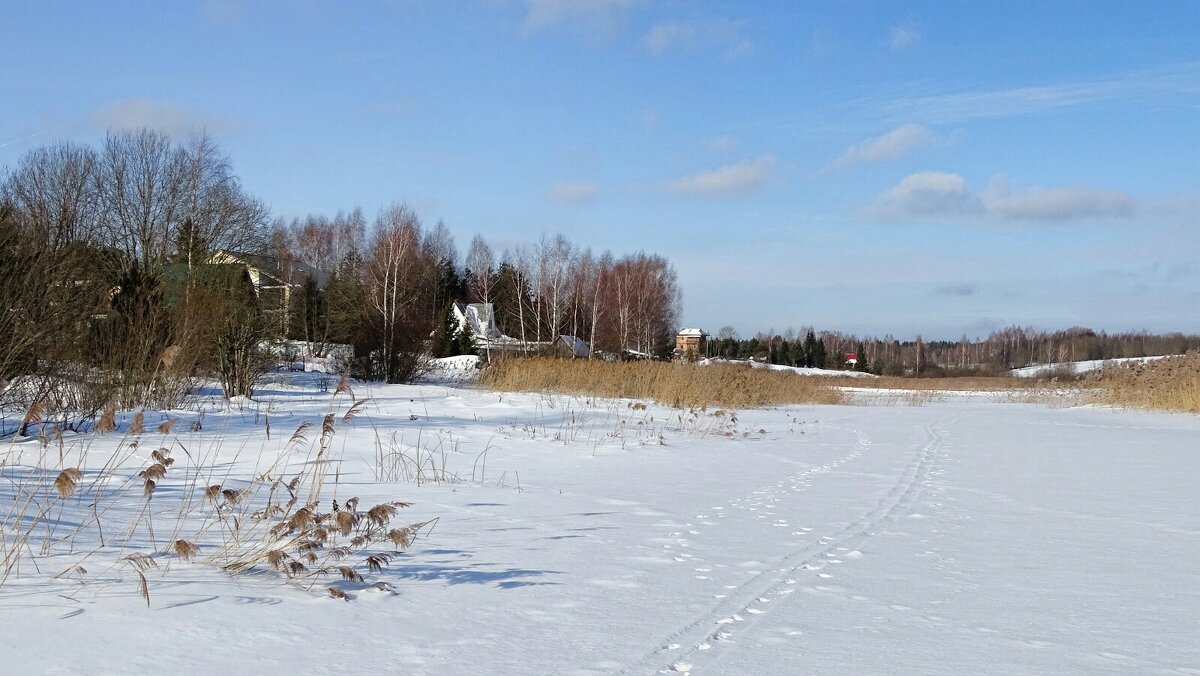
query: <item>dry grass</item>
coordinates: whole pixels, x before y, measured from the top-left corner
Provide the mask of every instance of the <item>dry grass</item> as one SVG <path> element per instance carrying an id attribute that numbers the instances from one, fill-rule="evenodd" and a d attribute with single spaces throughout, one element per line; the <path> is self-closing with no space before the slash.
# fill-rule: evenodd
<path id="1" fill-rule="evenodd" d="M 534 358 L 502 360 L 491 365 L 482 375 L 481 384 L 496 390 L 522 392 L 549 392 L 619 398 L 650 399 L 678 408 L 713 406 L 735 408 L 764 406 L 778 404 L 836 404 L 842 402 L 842 395 L 825 381 L 789 373 L 731 365 L 700 366 L 654 362 L 613 363 L 594 361 Z"/>
<path id="2" fill-rule="evenodd" d="M 104 465 L 86 463 L 91 445 L 102 436 L 101 427 L 115 430 L 115 406 L 106 413 L 109 421 L 66 448 L 55 448 L 44 433 L 36 446 L 15 441 L 0 451 L 0 496 L 7 506 L 0 514 L 0 589 L 8 579 L 45 570 L 39 563 L 69 556 L 76 561 L 58 576 L 77 576 L 79 584 L 111 584 L 113 569 L 124 568 L 133 576 L 138 595 L 149 605 L 152 591 L 148 573 L 166 575 L 172 567 L 159 568 L 157 559 L 172 556 L 184 571 L 188 565 L 211 565 L 233 574 L 274 571 L 286 582 L 310 589 L 327 576 L 340 575 L 343 593 L 348 583 L 366 584 L 360 572 L 380 574 L 396 553 L 411 546 L 418 536 L 431 530 L 437 519 L 405 524 L 393 523 L 400 511 L 412 504 L 394 499 L 359 510 L 359 499 L 333 500 L 331 509 L 321 510 L 321 490 L 339 490 L 340 456 L 333 457 L 331 444 L 339 429 L 364 413 L 366 400 L 355 401 L 338 420 L 336 394 L 319 426 L 321 436 L 310 439 L 314 425 L 303 420 L 291 437 L 272 454 L 265 440 L 251 475 L 240 479 L 217 463 L 224 440 L 221 431 L 202 441 L 191 437 L 163 439 L 164 446 L 151 450 L 147 461 L 134 432 L 147 429 L 146 415 L 138 412 Z M 40 411 L 35 407 L 24 416 L 30 425 L 38 424 Z M 84 562 L 98 565 L 99 572 L 89 577 Z M 177 445 L 184 452 L 177 463 L 170 450 Z M 172 426 L 158 426 L 159 433 L 169 434 Z"/>
<path id="3" fill-rule="evenodd" d="M 1114 364 L 1088 375 L 1085 380 L 1086 385 L 1093 388 L 1098 403 L 1122 407 L 1155 409 L 1196 413 L 1200 413 L 1200 353 L 1191 352 L 1186 355 L 1166 358 L 1143 363 Z"/>

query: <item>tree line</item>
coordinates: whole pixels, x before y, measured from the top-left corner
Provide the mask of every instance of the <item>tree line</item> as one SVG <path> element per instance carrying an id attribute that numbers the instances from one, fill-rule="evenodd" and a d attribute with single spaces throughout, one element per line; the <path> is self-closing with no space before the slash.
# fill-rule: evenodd
<path id="1" fill-rule="evenodd" d="M 448 230 L 442 222 L 427 230 L 408 207 L 398 206 L 382 212 L 368 242 L 363 214 L 357 210 L 328 217 L 319 214 L 277 225 L 274 238 L 280 258 L 335 271 L 324 291 L 309 283 L 300 295 L 290 335 L 315 343 L 355 343 L 354 306 L 342 301 L 357 294 L 345 288 L 360 284 L 383 332 L 434 332 L 435 351 L 466 351 L 471 343 L 451 334 L 451 303 L 480 303 L 491 307 L 497 335 L 480 337 L 484 350 L 537 351 L 561 335 L 579 337 L 593 348 L 617 355 L 629 351 L 664 357 L 671 351 L 681 298 L 675 271 L 665 257 L 640 252 L 619 257 L 575 245 L 562 234 L 542 237 L 537 243 L 506 249 L 497 255 L 482 235 L 475 235 L 462 259 Z"/>
<path id="2" fill-rule="evenodd" d="M 851 369 L 883 375 L 949 376 L 962 375 L 998 375 L 1013 369 L 1032 365 L 1175 354 L 1200 349 L 1200 336 L 1178 333 L 1152 334 L 1143 331 L 1111 333 L 1078 327 L 1055 331 L 1013 326 L 991 332 L 986 338 L 924 341 L 921 337 L 902 341 L 891 335 L 880 337 L 863 337 L 835 331 L 815 331 L 811 327 L 803 329 L 803 338 L 794 330 L 760 332 L 748 339 L 741 339 L 731 326 L 722 328 L 709 344 L 709 356 L 733 359 L 756 358 L 770 363 L 844 370 Z M 846 354 L 854 354 L 858 361 L 855 365 L 846 364 Z"/>
<path id="3" fill-rule="evenodd" d="M 565 332 L 614 350 L 668 350 L 680 301 L 675 272 L 665 258 L 652 254 L 596 255 L 559 235 L 494 255 L 483 236 L 476 236 L 462 259 L 444 222 L 427 228 L 411 208 L 398 202 L 368 221 L 360 209 L 284 222 L 244 188 L 215 139 L 203 133 L 181 140 L 145 129 L 110 132 L 98 146 L 61 141 L 29 151 L 0 180 L 0 394 L 54 402 L 59 409 L 86 412 L 109 406 L 177 406 L 201 378 L 217 378 L 226 396 L 250 396 L 255 379 L 273 362 L 268 346 L 284 338 L 353 346 L 352 373 L 358 377 L 398 382 L 408 379 L 452 302 L 492 302 L 499 329 L 514 339 L 537 345 Z M 216 252 L 232 252 L 262 268 L 277 281 L 268 285 L 246 265 L 221 264 Z"/>

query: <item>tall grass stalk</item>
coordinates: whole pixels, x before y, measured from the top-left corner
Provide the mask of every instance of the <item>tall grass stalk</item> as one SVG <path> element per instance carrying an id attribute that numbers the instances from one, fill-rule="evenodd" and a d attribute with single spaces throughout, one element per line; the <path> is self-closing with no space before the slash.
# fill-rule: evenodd
<path id="1" fill-rule="evenodd" d="M 649 399 L 677 408 L 717 406 L 731 408 L 754 407 L 781 404 L 836 404 L 842 401 L 841 393 L 818 379 L 790 373 L 732 365 L 703 366 L 654 362 L 611 363 L 600 361 L 523 358 L 500 360 L 486 369 L 481 378 L 481 384 L 494 390 L 524 392 L 548 392 L 634 399 Z"/>

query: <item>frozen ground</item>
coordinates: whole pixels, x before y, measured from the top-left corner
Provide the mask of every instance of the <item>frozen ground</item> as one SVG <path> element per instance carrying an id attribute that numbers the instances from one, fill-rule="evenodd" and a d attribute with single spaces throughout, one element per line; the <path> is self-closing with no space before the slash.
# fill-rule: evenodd
<path id="1" fill-rule="evenodd" d="M 285 673 L 526 674 L 1041 673 L 1200 673 L 1200 490 L 1200 417 L 1042 406 L 947 395 L 924 406 L 791 407 L 718 415 L 557 396 L 495 394 L 448 385 L 358 387 L 355 395 L 372 397 L 367 411 L 336 437 L 341 456 L 338 497 L 412 500 L 404 521 L 440 518 L 434 530 L 368 582 L 389 582 L 392 591 L 361 585 L 347 602 L 304 590 L 263 569 L 233 578 L 201 562 L 184 564 L 163 553 L 149 576 L 150 608 L 138 597 L 129 567 L 105 567 L 106 550 L 89 562 L 90 579 L 50 578 L 73 560 L 63 552 L 45 556 L 0 587 L 0 652 L 9 673 Z M 297 385 L 265 394 L 263 403 L 237 411 L 209 402 L 202 431 L 178 435 L 191 449 L 212 448 L 224 472 L 253 467 L 261 448 L 274 455 L 301 420 L 319 421 L 330 400 L 299 373 Z M 376 481 L 375 442 L 395 433 L 395 448 L 424 452 L 456 482 Z M 119 443 L 112 434 L 91 444 L 84 474 L 94 473 Z M 36 441 L 10 445 L 8 458 L 31 457 Z M 272 441 L 265 440 L 264 414 L 271 416 Z"/>

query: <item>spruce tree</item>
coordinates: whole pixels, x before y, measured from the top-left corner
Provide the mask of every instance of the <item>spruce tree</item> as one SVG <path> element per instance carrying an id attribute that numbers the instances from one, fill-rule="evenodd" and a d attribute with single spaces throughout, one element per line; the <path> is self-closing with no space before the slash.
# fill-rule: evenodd
<path id="1" fill-rule="evenodd" d="M 815 367 L 819 365 L 823 365 L 824 359 L 824 349 L 822 344 L 820 350 L 818 354 L 818 342 L 815 337 L 814 333 L 811 329 L 807 331 L 803 344 L 803 366 L 808 367 Z M 820 361 L 818 361 L 818 355 L 819 353 Z"/>
<path id="2" fill-rule="evenodd" d="M 469 322 L 464 321 L 461 327 L 458 331 L 454 343 L 454 349 L 453 353 L 456 355 L 466 355 L 475 354 L 474 334 L 470 326 Z"/>
<path id="3" fill-rule="evenodd" d="M 445 304 L 438 314 L 431 346 L 431 354 L 436 358 L 451 356 L 458 354 L 457 329 L 455 318 L 453 312 L 453 302 Z"/>

